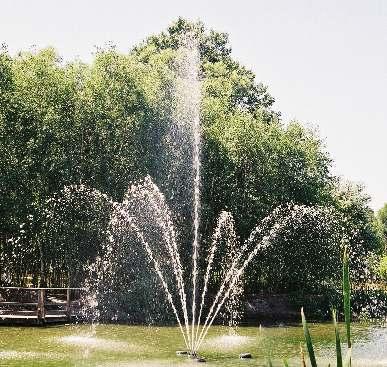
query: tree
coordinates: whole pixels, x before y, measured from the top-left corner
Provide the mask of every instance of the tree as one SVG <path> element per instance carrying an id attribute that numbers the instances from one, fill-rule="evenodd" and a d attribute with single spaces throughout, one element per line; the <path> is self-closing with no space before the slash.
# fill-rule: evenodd
<path id="1" fill-rule="evenodd" d="M 268 124 L 264 121 L 244 115 L 233 115 L 217 121 L 206 130 L 207 139 L 204 151 L 204 168 L 206 172 L 203 185 L 204 209 L 208 214 L 207 218 L 214 218 L 219 211 L 225 209 L 231 211 L 236 219 L 239 234 L 245 239 L 258 221 L 270 213 L 276 206 L 290 202 L 309 205 L 323 204 L 328 201 L 333 183 L 329 173 L 330 159 L 324 150 L 321 142 L 314 133 L 303 128 L 295 122 L 286 127 L 277 122 Z"/>
<path id="2" fill-rule="evenodd" d="M 31 233 L 13 247 L 25 261 L 33 264 L 31 272 L 36 272 L 40 250 L 44 249 L 48 268 L 80 271 L 100 249 L 103 238 L 103 226 L 91 214 L 90 221 L 82 215 L 91 210 L 89 203 L 84 205 L 85 211 L 71 201 L 56 211 L 54 231 L 43 225 L 46 205 L 52 196 L 57 198 L 62 189 L 75 184 L 95 188 L 117 201 L 122 201 L 129 184 L 150 175 L 161 189 L 174 213 L 186 267 L 191 265 L 192 211 L 184 198 L 191 197 L 189 185 L 191 177 L 182 178 L 183 166 L 191 157 L 188 150 L 180 150 L 186 155 L 171 154 L 166 151 L 181 148 L 182 141 L 171 142 L 169 134 L 175 123 L 175 81 L 179 76 L 176 66 L 181 46 L 193 41 L 197 43 L 200 53 L 202 150 L 201 252 L 205 255 L 219 212 L 227 210 L 233 213 L 239 237 L 244 240 L 259 221 L 279 206 L 287 204 L 313 206 L 327 210 L 332 214 L 320 228 L 307 219 L 283 241 L 277 241 L 272 261 L 251 263 L 245 285 L 252 291 L 265 287 L 274 291 L 298 289 L 302 284 L 309 286 L 331 279 L 341 245 L 337 228 L 342 227 L 355 254 L 359 254 L 359 265 L 368 253 L 380 251 L 374 215 L 362 190 L 355 188 L 342 188 L 330 172 L 331 160 L 323 142 L 315 132 L 294 121 L 286 125 L 280 121 L 280 114 L 273 109 L 274 100 L 266 87 L 256 81 L 254 73 L 233 60 L 227 34 L 205 29 L 203 24 L 179 19 L 164 32 L 149 38 L 126 55 L 120 53 L 112 46 L 97 51 L 94 61 L 89 65 L 80 62 L 64 63 L 53 48 L 34 52 L 23 52 L 13 58 L 4 49 L 0 54 L 0 231 L 17 234 L 28 215 L 33 215 L 34 225 L 28 227 Z M 311 266 L 319 254 L 326 263 L 321 273 Z M 297 269 L 297 276 L 291 273 L 299 256 L 304 256 L 304 262 Z M 273 276 L 277 264 L 282 270 L 278 279 Z M 89 238 L 99 236 L 94 246 L 89 244 Z M 336 256 L 327 256 L 332 249 Z"/>
<path id="3" fill-rule="evenodd" d="M 342 217 L 342 223 L 345 236 L 344 239 L 350 247 L 350 253 L 352 261 L 357 261 L 359 265 L 351 268 L 360 269 L 364 266 L 364 258 L 371 253 L 380 253 L 382 249 L 382 243 L 376 218 L 373 211 L 369 205 L 370 201 L 370 197 L 364 192 L 364 188 L 360 185 L 355 184 L 339 180 L 333 193 L 334 205 L 340 213 Z"/>
<path id="4" fill-rule="evenodd" d="M 35 54 L 29 53 L 21 53 L 12 60 L 4 50 L 0 58 L 2 78 L 1 97 L 4 103 L 1 104 L 1 122 L 0 129 L 2 156 L 0 165 L 2 170 L 2 178 L 0 194 L 2 222 L 1 231 L 13 233 L 20 222 L 24 222 L 27 215 L 34 211 L 33 204 L 38 205 L 51 193 L 66 183 L 74 179 L 71 162 L 74 157 L 74 153 L 71 149 L 74 139 L 73 130 L 70 126 L 73 120 L 75 96 L 77 81 L 71 71 L 60 67 L 60 60 L 53 49 L 47 49 Z"/>
<path id="5" fill-rule="evenodd" d="M 277 120 L 280 114 L 271 109 L 275 100 L 268 92 L 268 88 L 261 83 L 256 83 L 254 73 L 231 58 L 231 47 L 226 33 L 220 33 L 213 30 L 207 30 L 202 22 L 193 23 L 180 18 L 165 31 L 158 35 L 151 36 L 132 51 L 143 62 L 147 62 L 150 56 L 166 50 L 176 50 L 192 40 L 198 46 L 201 58 L 201 71 L 205 86 L 205 95 L 214 99 L 223 99 L 223 107 L 232 108 L 238 108 L 254 114 L 264 113 L 265 121 Z"/>

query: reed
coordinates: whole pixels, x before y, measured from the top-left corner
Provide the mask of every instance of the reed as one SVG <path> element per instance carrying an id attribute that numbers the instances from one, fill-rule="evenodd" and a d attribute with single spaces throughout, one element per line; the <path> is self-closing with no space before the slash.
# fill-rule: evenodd
<path id="1" fill-rule="evenodd" d="M 340 336 L 337 323 L 337 317 L 336 310 L 332 310 L 332 316 L 335 334 L 336 356 L 336 367 L 351 367 L 351 353 L 352 349 L 351 336 L 351 304 L 350 299 L 351 295 L 350 288 L 349 261 L 348 251 L 345 246 L 343 257 L 342 274 L 343 306 L 344 306 L 344 316 L 348 351 L 347 351 L 345 360 L 343 361 Z M 310 363 L 312 367 L 317 367 L 317 363 L 314 351 L 313 343 L 303 309 L 301 307 L 301 315 L 305 341 L 309 357 Z M 304 356 L 302 351 L 302 366 L 305 366 Z"/>

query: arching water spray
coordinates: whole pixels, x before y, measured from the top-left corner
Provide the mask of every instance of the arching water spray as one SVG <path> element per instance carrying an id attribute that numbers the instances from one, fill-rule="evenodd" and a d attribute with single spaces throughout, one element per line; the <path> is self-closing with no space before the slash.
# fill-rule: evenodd
<path id="1" fill-rule="evenodd" d="M 176 72 L 173 119 L 170 138 L 177 137 L 189 147 L 183 147 L 177 156 L 191 167 L 183 172 L 189 175 L 193 187 L 188 189 L 191 195 L 192 209 L 192 306 L 189 313 L 187 291 L 177 235 L 174 226 L 172 213 L 165 197 L 149 175 L 141 182 L 130 187 L 122 203 L 116 203 L 112 212 L 110 223 L 111 240 L 102 263 L 114 270 L 111 266 L 114 258 L 114 251 L 120 251 L 120 241 L 125 244 L 132 233 L 142 246 L 172 309 L 187 348 L 191 355 L 195 356 L 213 323 L 224 305 L 237 288 L 246 268 L 259 253 L 266 250 L 274 240 L 283 234 L 283 229 L 304 216 L 319 212 L 319 208 L 300 206 L 278 207 L 258 225 L 244 243 L 239 244 L 232 215 L 226 212 L 221 213 L 216 226 L 209 249 L 203 282 L 199 282 L 199 267 L 198 263 L 200 244 L 199 238 L 200 220 L 200 164 L 201 142 L 200 110 L 201 88 L 199 74 L 200 58 L 196 42 L 189 39 L 179 51 L 176 63 Z M 212 280 L 214 263 L 222 241 L 226 243 L 223 256 L 225 260 L 224 269 L 219 288 L 205 317 L 203 316 L 208 290 Z M 200 294 L 199 284 L 203 286 Z"/>

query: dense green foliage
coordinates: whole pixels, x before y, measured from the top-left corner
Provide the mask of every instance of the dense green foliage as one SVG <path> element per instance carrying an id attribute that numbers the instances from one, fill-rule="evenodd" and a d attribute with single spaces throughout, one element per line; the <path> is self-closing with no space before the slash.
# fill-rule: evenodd
<path id="1" fill-rule="evenodd" d="M 379 266 L 379 270 L 378 268 L 381 277 L 386 281 L 387 281 L 387 256 L 383 256 L 381 259 Z"/>
<path id="2" fill-rule="evenodd" d="M 377 216 L 377 218 L 379 222 L 383 236 L 383 238 L 385 253 L 387 250 L 387 203 L 378 211 Z"/>
<path id="3" fill-rule="evenodd" d="M 44 214 L 50 207 L 49 197 L 61 197 L 65 185 L 83 184 L 101 191 L 115 200 L 121 200 L 129 183 L 150 174 L 169 198 L 173 196 L 168 183 L 168 166 L 160 165 L 161 136 L 171 118 L 171 85 L 175 77 L 174 60 L 184 35 L 195 34 L 200 51 L 203 92 L 201 111 L 203 132 L 202 169 L 202 244 L 206 248 L 218 215 L 224 209 L 231 211 L 236 219 L 238 235 L 244 240 L 256 223 L 279 205 L 287 203 L 314 205 L 329 208 L 331 214 L 318 226 L 309 221 L 278 243 L 267 256 L 252 264 L 245 278 L 246 287 L 251 293 L 263 288 L 275 291 L 288 291 L 332 284 L 336 279 L 343 237 L 361 269 L 369 255 L 380 250 L 378 227 L 365 195 L 359 187 L 341 185 L 330 173 L 331 160 L 317 134 L 295 121 L 286 125 L 280 121 L 280 114 L 273 110 L 274 99 L 263 84 L 255 82 L 255 75 L 233 59 L 226 34 L 206 30 L 201 23 L 193 24 L 180 19 L 164 33 L 149 38 L 126 55 L 117 52 L 114 47 L 98 50 L 91 65 L 75 62 L 64 64 L 52 48 L 34 52 L 23 52 L 12 58 L 5 48 L 0 54 L 0 226 L 0 233 L 19 236 L 21 223 L 27 223 L 24 238 L 2 245 L 2 259 L 11 270 L 13 282 L 23 283 L 25 274 L 38 273 L 51 284 L 65 284 L 69 276 L 72 283 L 80 279 L 79 270 L 96 256 L 105 233 L 100 226 L 108 219 L 95 215 L 103 209 L 85 204 L 84 215 L 76 214 L 77 206 L 72 202 L 54 210 L 55 227 L 49 225 Z M 176 221 L 181 229 L 180 237 L 190 240 L 187 224 L 190 215 L 176 215 Z M 57 269 L 61 276 L 47 275 L 48 269 Z M 39 260 L 43 252 L 45 264 Z M 62 212 L 66 206 L 70 212 Z"/>

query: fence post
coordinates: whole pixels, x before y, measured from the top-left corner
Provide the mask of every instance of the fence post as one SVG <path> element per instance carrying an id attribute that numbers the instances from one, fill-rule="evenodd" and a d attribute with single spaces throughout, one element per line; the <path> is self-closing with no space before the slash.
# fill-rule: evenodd
<path id="1" fill-rule="evenodd" d="M 39 323 L 44 322 L 45 316 L 45 289 L 39 289 L 38 292 L 38 296 L 37 315 L 38 321 Z"/>
<path id="2" fill-rule="evenodd" d="M 67 292 L 66 305 L 66 311 L 68 320 L 70 321 L 71 317 L 71 292 L 70 288 L 67 288 Z"/>

